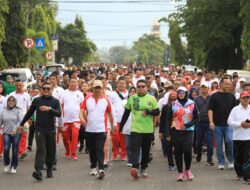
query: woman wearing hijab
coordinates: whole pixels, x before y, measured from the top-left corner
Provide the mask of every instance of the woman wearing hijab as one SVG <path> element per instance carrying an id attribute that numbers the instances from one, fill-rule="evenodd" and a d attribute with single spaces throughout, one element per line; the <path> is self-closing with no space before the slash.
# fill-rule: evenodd
<path id="1" fill-rule="evenodd" d="M 192 180 L 194 177 L 191 171 L 192 153 L 193 136 L 194 132 L 194 127 L 197 122 L 199 117 L 197 108 L 192 100 L 188 99 L 188 90 L 184 87 L 179 87 L 177 90 L 177 100 L 173 102 L 171 106 L 167 115 L 166 122 L 166 136 L 167 140 L 172 142 L 174 147 L 175 160 L 178 171 L 177 181 L 183 181 L 185 176 L 187 180 Z M 184 155 L 185 168 L 185 172 L 183 172 L 183 157 Z"/>
<path id="2" fill-rule="evenodd" d="M 0 115 L 0 124 L 3 128 L 4 144 L 4 172 L 9 172 L 14 174 L 16 173 L 16 169 L 18 165 L 18 150 L 19 142 L 21 137 L 21 133 L 19 133 L 19 126 L 21 121 L 23 117 L 22 111 L 20 108 L 16 107 L 16 99 L 12 96 L 10 96 L 7 100 L 7 106 L 2 112 Z M 12 159 L 10 162 L 10 149 L 12 146 Z"/>

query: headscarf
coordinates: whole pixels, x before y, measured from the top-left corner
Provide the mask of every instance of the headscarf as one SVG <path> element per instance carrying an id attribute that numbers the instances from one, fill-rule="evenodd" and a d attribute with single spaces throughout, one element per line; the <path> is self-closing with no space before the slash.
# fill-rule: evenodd
<path id="1" fill-rule="evenodd" d="M 188 97 L 189 99 L 194 100 L 193 96 L 192 98 L 192 94 L 194 91 L 198 94 L 196 95 L 199 95 L 199 91 L 197 87 L 192 87 L 190 90 Z"/>

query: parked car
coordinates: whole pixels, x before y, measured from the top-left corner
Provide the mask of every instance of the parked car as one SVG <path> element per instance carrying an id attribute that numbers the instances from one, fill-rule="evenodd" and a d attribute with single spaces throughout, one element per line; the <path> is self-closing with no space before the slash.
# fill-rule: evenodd
<path id="1" fill-rule="evenodd" d="M 46 69 L 44 70 L 46 70 L 46 74 L 44 75 L 49 76 L 54 72 L 57 71 L 57 72 L 61 74 L 59 75 L 63 75 L 64 70 L 65 66 L 62 64 L 52 63 L 48 63 L 50 64 L 46 65 Z"/>
<path id="2" fill-rule="evenodd" d="M 0 80 L 6 81 L 6 77 L 9 75 L 14 76 L 12 77 L 16 80 L 19 79 L 23 82 L 24 88 L 25 90 L 29 88 L 31 86 L 36 82 L 32 73 L 30 69 L 28 68 L 14 68 L 12 69 L 6 69 L 1 72 L 1 75 Z"/>

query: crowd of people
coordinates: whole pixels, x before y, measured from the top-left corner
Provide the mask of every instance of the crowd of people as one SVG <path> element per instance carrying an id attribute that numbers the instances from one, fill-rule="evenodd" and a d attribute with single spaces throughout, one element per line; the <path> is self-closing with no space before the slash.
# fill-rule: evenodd
<path id="1" fill-rule="evenodd" d="M 90 166 L 90 175 L 97 176 L 98 179 L 103 179 L 111 161 L 120 160 L 125 161 L 130 170 L 130 174 L 134 180 L 148 177 L 147 169 L 149 162 L 153 160 L 152 149 L 156 136 L 154 131 L 159 130 L 163 156 L 167 158 L 169 172 L 178 169 L 177 181 L 193 180 L 194 176 L 191 170 L 193 154 L 197 162 L 201 162 L 203 153 L 206 152 L 206 162 L 208 166 L 214 166 L 213 153 L 215 149 L 218 169 L 224 170 L 226 165 L 228 169 L 235 169 L 237 179 L 242 179 L 250 185 L 250 83 L 248 83 L 235 72 L 232 76 L 221 70 L 217 73 L 213 71 L 190 71 L 171 65 L 169 67 L 152 65 L 111 65 L 97 64 L 81 67 L 66 67 L 62 76 L 56 71 L 46 78 L 41 71 L 35 73 L 36 83 L 24 90 L 23 82 L 10 75 L 6 76 L 6 81 L 0 82 L 0 155 L 3 159 L 4 172 L 17 173 L 18 159 L 25 159 L 29 151 L 34 149 L 33 142 L 34 136 L 36 141 L 36 152 L 33 176 L 36 180 L 43 180 L 42 169 L 46 169 L 48 178 L 52 178 L 57 166 L 58 144 L 62 141 L 65 148 L 65 156 L 78 161 L 77 152 L 84 152 L 89 154 Z M 12 147 L 12 157 L 10 160 L 10 151 Z"/>

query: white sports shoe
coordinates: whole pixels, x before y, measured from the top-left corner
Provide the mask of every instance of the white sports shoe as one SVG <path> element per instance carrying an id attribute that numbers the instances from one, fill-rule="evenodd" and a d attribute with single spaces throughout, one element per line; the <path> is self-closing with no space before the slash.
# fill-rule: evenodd
<path id="1" fill-rule="evenodd" d="M 234 167 L 234 163 L 232 163 L 228 162 L 228 169 L 233 169 Z"/>
<path id="2" fill-rule="evenodd" d="M 92 176 L 96 176 L 98 173 L 97 169 L 96 168 L 92 168 L 90 172 L 91 177 Z"/>
<path id="3" fill-rule="evenodd" d="M 7 173 L 10 171 L 10 165 L 6 165 L 5 167 L 4 165 L 4 172 Z"/>
<path id="4" fill-rule="evenodd" d="M 219 163 L 218 168 L 220 170 L 224 170 L 225 168 L 225 166 L 224 165 L 220 165 Z"/>
<path id="5" fill-rule="evenodd" d="M 11 173 L 12 174 L 16 174 L 16 169 L 12 167 L 11 168 L 10 174 Z"/>

